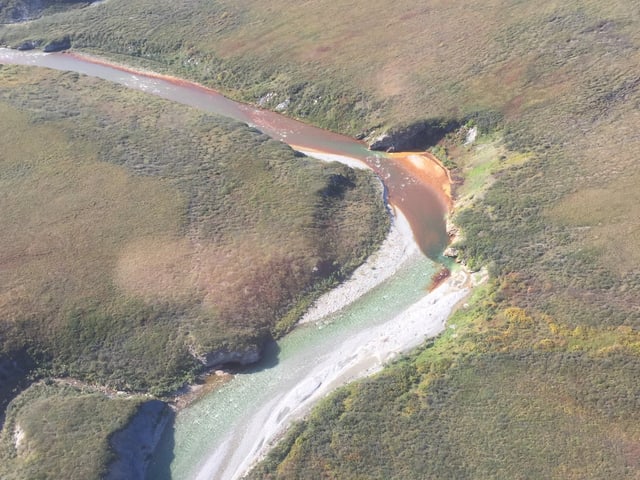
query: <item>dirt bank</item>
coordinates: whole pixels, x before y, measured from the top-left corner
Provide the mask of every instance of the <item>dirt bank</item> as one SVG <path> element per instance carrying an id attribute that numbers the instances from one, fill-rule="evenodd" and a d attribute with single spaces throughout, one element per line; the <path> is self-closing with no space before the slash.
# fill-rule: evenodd
<path id="1" fill-rule="evenodd" d="M 445 322 L 454 309 L 469 293 L 474 283 L 471 275 L 463 270 L 458 270 L 452 276 L 431 292 L 390 320 L 343 340 L 329 352 L 318 358 L 315 366 L 296 383 L 264 403 L 251 416 L 242 431 L 235 431 L 223 442 L 216 449 L 201 466 L 196 479 L 219 478 L 232 479 L 239 478 L 256 462 L 261 459 L 286 428 L 294 421 L 304 416 L 314 404 L 339 386 L 381 370 L 386 363 L 401 353 L 416 347 L 428 338 L 438 335 L 445 327 Z"/>

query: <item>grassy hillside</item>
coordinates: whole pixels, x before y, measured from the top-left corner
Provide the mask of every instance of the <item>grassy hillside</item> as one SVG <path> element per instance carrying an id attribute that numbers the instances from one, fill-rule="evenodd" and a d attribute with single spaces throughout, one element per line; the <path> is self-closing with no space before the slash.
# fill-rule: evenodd
<path id="1" fill-rule="evenodd" d="M 141 401 L 111 400 L 102 394 L 43 386 L 17 394 L 36 377 L 69 376 L 114 389 L 160 394 L 176 388 L 202 368 L 199 359 L 209 352 L 256 351 L 269 338 L 283 334 L 311 301 L 358 265 L 384 236 L 389 222 L 378 183 L 369 173 L 353 171 L 338 164 L 323 164 L 304 157 L 248 127 L 93 79 L 49 70 L 7 66 L 0 68 L 0 220 L 4 226 L 0 234 L 0 400 L 4 422 L 0 452 L 0 478 L 100 478 L 112 458 L 107 442 L 111 434 L 124 426 Z M 15 443 L 18 429 L 26 440 Z M 16 397 L 7 412 L 7 402 Z"/>
<path id="2" fill-rule="evenodd" d="M 325 478 L 345 479 L 466 478 L 635 479 L 639 468 L 637 449 L 640 440 L 637 371 L 640 366 L 640 332 L 629 327 L 579 327 L 572 329 L 559 325 L 549 316 L 529 316 L 524 309 L 513 307 L 501 309 L 496 301 L 501 288 L 495 281 L 478 289 L 467 306 L 451 317 L 447 331 L 434 342 L 395 363 L 374 378 L 345 387 L 320 404 L 304 422 L 298 423 L 248 478 L 254 479 Z"/>
<path id="3" fill-rule="evenodd" d="M 633 379 L 637 370 L 640 321 L 640 259 L 637 158 L 640 153 L 637 80 L 638 36 L 637 9 L 629 2 L 561 4 L 553 2 L 528 6 L 504 1 L 500 12 L 485 4 L 465 5 L 479 19 L 471 25 L 462 12 L 460 21 L 450 22 L 446 14 L 456 4 L 429 5 L 439 24 L 427 36 L 443 35 L 442 41 L 424 48 L 425 56 L 434 55 L 468 35 L 475 37 L 459 55 L 441 57 L 437 73 L 426 61 L 410 64 L 416 78 L 424 78 L 423 89 L 431 91 L 430 102 L 401 103 L 410 86 L 397 95 L 405 113 L 391 114 L 401 122 L 419 107 L 428 112 L 465 111 L 479 106 L 500 111 L 506 148 L 526 161 L 495 173 L 485 194 L 478 195 L 455 217 L 465 237 L 458 246 L 470 266 L 488 265 L 494 281 L 492 289 L 482 294 L 467 315 L 473 326 L 436 345 L 447 346 L 412 356 L 376 379 L 347 388 L 336 394 L 291 433 L 270 459 L 253 473 L 256 478 L 637 478 L 638 467 L 636 451 L 640 436 L 637 425 L 639 390 Z M 446 141 L 436 150 L 457 165 L 461 176 L 472 182 L 470 163 L 483 154 Z M 499 166 L 505 157 L 496 151 L 495 163 Z M 394 46 L 375 51 L 381 58 Z M 458 108 L 448 106 L 455 97 Z M 460 35 L 446 34 L 456 28 Z"/>
<path id="4" fill-rule="evenodd" d="M 38 375 L 70 375 L 116 388 L 162 392 L 176 387 L 199 368 L 194 355 L 259 347 L 269 336 L 281 334 L 309 300 L 354 268 L 384 235 L 388 223 L 378 188 L 370 174 L 301 157 L 288 148 L 240 125 L 78 75 L 6 66 L 0 70 L 0 143 L 5 146 L 0 158 L 2 209 L 0 296 L 0 357 L 8 358 L 25 351 Z"/>
<path id="5" fill-rule="evenodd" d="M 595 101 L 634 79 L 637 8 L 625 0 L 610 2 L 567 2 L 547 1 L 535 4 L 505 0 L 482 2 L 429 2 L 420 6 L 407 0 L 401 0 L 391 7 L 383 0 L 345 5 L 323 1 L 291 5 L 281 0 L 266 3 L 253 0 L 185 1 L 144 0 L 134 3 L 116 0 L 92 8 L 48 17 L 31 24 L 28 29 L 6 26 L 0 33 L 2 43 L 16 44 L 29 39 L 50 39 L 71 35 L 74 46 L 125 55 L 221 87 L 233 95 L 254 101 L 273 91 L 269 105 L 274 106 L 288 97 L 291 101 L 288 112 L 345 131 L 357 132 L 380 123 L 391 125 L 434 116 L 451 116 L 474 109 L 494 107 L 504 111 L 509 118 L 521 117 L 541 108 L 556 110 L 554 126 L 562 126 L 560 115 L 568 111 L 560 106 Z M 317 19 L 332 18 L 331 29 Z"/>
<path id="6" fill-rule="evenodd" d="M 6 480 L 21 479 L 72 478 L 95 479 L 102 478 L 112 458 L 109 446 L 109 437 L 115 432 L 123 428 L 145 400 L 143 397 L 125 398 L 111 398 L 91 390 L 53 384 L 49 385 L 39 384 L 25 391 L 9 408 L 5 427 L 0 436 L 0 476 Z"/>
<path id="7" fill-rule="evenodd" d="M 70 35 L 73 45 L 203 81 L 236 97 L 255 102 L 273 92 L 264 105 L 273 107 L 289 98 L 287 113 L 351 134 L 404 126 L 430 118 L 462 118 L 475 112 L 495 112 L 504 144 L 486 168 L 493 171 L 487 192 L 475 195 L 455 217 L 465 236 L 458 248 L 470 266 L 488 265 L 494 281 L 465 315 L 468 330 L 410 358 L 376 379 L 342 390 L 308 419 L 261 471 L 262 475 L 352 477 L 354 465 L 371 478 L 457 477 L 462 478 L 634 478 L 638 470 L 637 390 L 632 381 L 637 368 L 640 321 L 640 205 L 638 198 L 640 135 L 638 62 L 640 58 L 640 11 L 632 0 L 523 2 L 514 0 L 409 2 L 357 1 L 344 4 L 322 0 L 297 4 L 251 0 L 194 2 L 143 0 L 135 3 L 112 0 L 95 8 L 52 16 L 22 27 L 0 27 L 0 42 L 15 45 L 27 40 L 50 40 Z M 450 140 L 436 149 L 471 182 L 477 180 L 474 159 L 483 153 Z M 501 170 L 502 156 L 522 159 Z"/>
<path id="8" fill-rule="evenodd" d="M 576 173 L 545 152 L 513 153 L 498 142 L 482 140 L 472 148 L 445 141 L 436 150 L 456 164 L 457 174 L 468 179 L 458 190 L 467 206 L 456 216 L 465 238 L 457 245 L 471 267 L 489 264 L 493 280 L 450 320 L 447 333 L 372 379 L 343 388 L 320 405 L 305 421 L 295 426 L 264 462 L 257 466 L 249 478 L 400 478 L 550 478 L 565 479 L 638 478 L 640 391 L 636 378 L 640 360 L 639 270 L 633 254 L 639 247 L 636 238 L 623 237 L 620 249 L 629 249 L 624 256 L 606 257 L 617 246 L 589 239 L 590 222 L 597 221 L 600 235 L 617 226 L 633 234 L 638 216 L 616 213 L 635 210 L 635 188 L 624 180 L 611 189 L 581 189 L 572 177 Z M 558 188 L 569 184 L 575 191 L 558 202 Z M 603 202 L 612 202 L 611 210 L 597 205 L 596 196 Z M 484 192 L 476 186 L 483 183 L 492 185 Z M 560 180 L 551 173 L 562 172 Z"/>

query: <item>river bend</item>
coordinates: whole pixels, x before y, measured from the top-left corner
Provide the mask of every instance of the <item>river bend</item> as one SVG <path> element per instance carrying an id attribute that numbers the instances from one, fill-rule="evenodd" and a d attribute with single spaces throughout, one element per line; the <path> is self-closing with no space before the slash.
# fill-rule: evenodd
<path id="1" fill-rule="evenodd" d="M 194 83 L 158 74 L 137 71 L 95 58 L 66 53 L 49 54 L 0 49 L 0 63 L 28 65 L 75 72 L 103 79 L 213 113 L 223 115 L 248 124 L 304 153 L 325 160 L 333 160 L 373 169 L 384 183 L 389 203 L 396 212 L 393 229 L 378 255 L 399 254 L 397 264 L 391 269 L 377 265 L 383 258 L 370 258 L 362 276 L 368 291 L 339 311 L 299 327 L 266 353 L 265 360 L 253 370 L 236 375 L 233 380 L 179 413 L 174 424 L 168 429 L 152 460 L 148 479 L 233 479 L 241 476 L 290 422 L 305 414 L 314 402 L 340 385 L 378 370 L 395 355 L 414 347 L 441 331 L 451 310 L 470 291 L 464 272 L 459 272 L 430 294 L 427 290 L 432 277 L 439 266 L 427 257 L 436 258 L 447 243 L 444 216 L 450 204 L 450 193 L 441 187 L 448 186 L 446 170 L 431 157 L 417 153 L 389 155 L 370 151 L 359 141 L 311 126 L 272 112 L 229 100 L 215 91 Z"/>

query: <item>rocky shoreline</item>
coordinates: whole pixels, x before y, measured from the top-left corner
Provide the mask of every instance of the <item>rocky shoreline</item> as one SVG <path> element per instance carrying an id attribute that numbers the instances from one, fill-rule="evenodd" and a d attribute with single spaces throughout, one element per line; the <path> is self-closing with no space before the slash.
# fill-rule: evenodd
<path id="1" fill-rule="evenodd" d="M 159 400 L 151 400 L 142 404 L 135 415 L 124 429 L 117 432 L 111 436 L 110 445 L 116 457 L 109 467 L 104 480 L 119 480 L 125 478 L 131 480 L 145 480 L 147 467 L 152 453 L 155 449 L 165 428 L 173 418 L 174 414 L 167 404 Z"/>
<path id="2" fill-rule="evenodd" d="M 396 213 L 392 218 L 391 226 L 388 234 L 378 250 L 369 257 L 364 264 L 357 268 L 347 280 L 330 291 L 318 298 L 298 322 L 302 324 L 319 321 L 323 318 L 340 310 L 352 302 L 395 274 L 411 256 L 416 254 L 420 251 L 412 238 L 412 233 L 409 225 L 402 212 L 396 209 Z"/>
<path id="3" fill-rule="evenodd" d="M 357 336 L 363 344 L 351 345 L 352 339 L 345 339 L 345 345 L 349 342 L 350 354 L 354 351 L 363 352 L 364 357 L 353 366 L 343 360 L 340 364 L 348 366 L 346 371 L 330 371 L 321 389 L 316 386 L 302 404 L 306 408 L 321 395 L 325 395 L 338 385 L 381 368 L 384 362 L 396 354 L 420 343 L 426 335 L 432 335 L 439 332 L 455 303 L 451 298 L 467 295 L 467 287 L 451 283 L 455 276 L 436 289 L 395 319 L 379 334 L 376 329 L 368 330 Z M 319 299 L 301 322 L 314 322 L 343 308 L 393 275 L 409 260 L 420 253 L 407 222 L 401 212 L 397 211 L 395 220 L 387 238 L 380 249 L 343 284 Z M 142 405 L 127 427 L 111 436 L 111 445 L 117 458 L 111 465 L 109 478 L 143 478 L 150 454 L 171 417 L 170 410 L 166 403 L 156 400 L 150 400 Z M 220 350 L 196 357 L 207 367 L 212 369 L 219 365 L 231 362 L 245 364 L 257 362 L 261 357 L 260 347 L 240 351 Z M 441 135 L 441 131 L 453 126 L 425 124 L 391 138 L 394 149 L 413 143 L 416 137 Z M 293 148 L 320 160 L 337 161 L 356 168 L 368 168 L 362 161 L 346 156 L 305 148 L 299 148 L 293 143 Z M 64 49 L 69 39 L 63 39 L 51 47 L 55 50 Z M 299 404 L 292 411 L 299 411 Z M 368 335 L 377 335 L 374 339 Z"/>
<path id="4" fill-rule="evenodd" d="M 199 468 L 195 478 L 201 479 L 212 478 L 239 479 L 256 463 L 262 459 L 291 423 L 305 416 L 316 403 L 337 388 L 355 380 L 376 373 L 397 356 L 422 344 L 425 340 L 436 336 L 445 329 L 447 320 L 453 311 L 463 304 L 473 287 L 484 279 L 484 273 L 472 274 L 460 267 L 440 285 L 394 317 L 383 323 L 360 332 L 339 342 L 325 355 L 317 359 L 316 365 L 297 382 L 271 400 L 266 402 L 245 421 L 240 431 L 227 437 Z"/>
<path id="5" fill-rule="evenodd" d="M 445 329 L 447 319 L 464 301 L 476 285 L 486 280 L 486 272 L 471 273 L 462 265 L 406 310 L 383 324 L 363 331 L 354 337 L 346 339 L 324 358 L 318 360 L 317 366 L 289 392 L 256 411 L 241 439 L 229 439 L 222 443 L 199 469 L 197 478 L 240 478 L 256 463 L 262 459 L 291 423 L 307 414 L 315 403 L 339 386 L 380 371 L 386 363 L 401 353 L 417 347 L 427 339 L 436 336 Z M 341 310 L 392 276 L 404 265 L 421 254 L 408 222 L 399 209 L 394 209 L 390 231 L 378 251 L 370 256 L 345 282 L 320 297 L 301 318 L 298 324 L 321 323 L 323 318 Z M 338 161 L 354 168 L 369 168 L 362 162 L 353 158 L 293 147 L 308 155 L 324 161 Z M 447 229 L 450 239 L 456 240 L 458 231 L 448 218 Z"/>

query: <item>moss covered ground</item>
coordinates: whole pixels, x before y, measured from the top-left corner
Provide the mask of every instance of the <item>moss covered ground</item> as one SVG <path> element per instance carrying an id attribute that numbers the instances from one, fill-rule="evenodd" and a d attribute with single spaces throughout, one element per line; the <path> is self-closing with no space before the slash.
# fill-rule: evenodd
<path id="1" fill-rule="evenodd" d="M 637 478 L 638 392 L 631 379 L 637 370 L 637 333 L 640 326 L 640 203 L 638 199 L 640 136 L 638 61 L 640 40 L 638 7 L 631 0 L 525 2 L 512 0 L 425 2 L 337 2 L 231 1 L 183 2 L 111 0 L 94 8 L 48 16 L 27 26 L 0 26 L 0 43 L 17 45 L 26 40 L 47 41 L 69 35 L 75 47 L 105 54 L 126 62 L 199 80 L 239 98 L 273 107 L 289 98 L 287 113 L 335 130 L 354 134 L 404 126 L 430 118 L 485 118 L 504 140 L 482 151 L 467 151 L 454 142 L 438 146 L 467 183 L 458 188 L 461 195 L 477 192 L 455 216 L 464 237 L 458 248 L 471 267 L 489 266 L 493 284 L 464 313 L 468 332 L 454 332 L 375 379 L 343 389 L 312 415 L 256 474 L 260 476 L 354 478 L 353 464 L 362 467 L 360 478 Z M 487 178 L 490 185 L 482 194 L 477 189 Z M 501 168 L 502 157 L 508 158 L 509 168 Z"/>
<path id="2" fill-rule="evenodd" d="M 350 273 L 384 237 L 389 222 L 377 181 L 369 173 L 309 159 L 245 126 L 90 78 L 47 70 L 5 66 L 0 69 L 0 188 L 2 229 L 0 233 L 0 342 L 2 410 L 31 379 L 67 376 L 112 389 L 160 395 L 176 389 L 203 369 L 196 356 L 219 350 L 242 351 L 285 333 L 305 304 Z M 10 448 L 1 452 L 19 462 L 10 464 L 24 478 L 62 478 L 24 472 L 47 471 L 49 451 L 25 456 Z M 36 430 L 53 408 L 47 402 L 22 408 L 22 415 L 32 419 L 26 436 L 42 447 L 49 445 L 47 430 Z M 78 400 L 105 414 L 115 408 L 105 396 Z M 67 428 L 62 413 L 54 420 L 62 432 L 82 428 L 84 419 L 69 415 Z M 62 449 L 54 472 L 65 472 L 69 451 Z M 85 427 L 104 441 L 116 426 L 109 424 L 99 431 Z M 91 460 L 79 454 L 78 464 L 102 465 L 105 459 Z M 61 433 L 71 445 L 84 440 Z M 107 455 L 107 448 L 97 448 L 97 455 Z M 25 402 L 22 394 L 12 404 Z"/>

